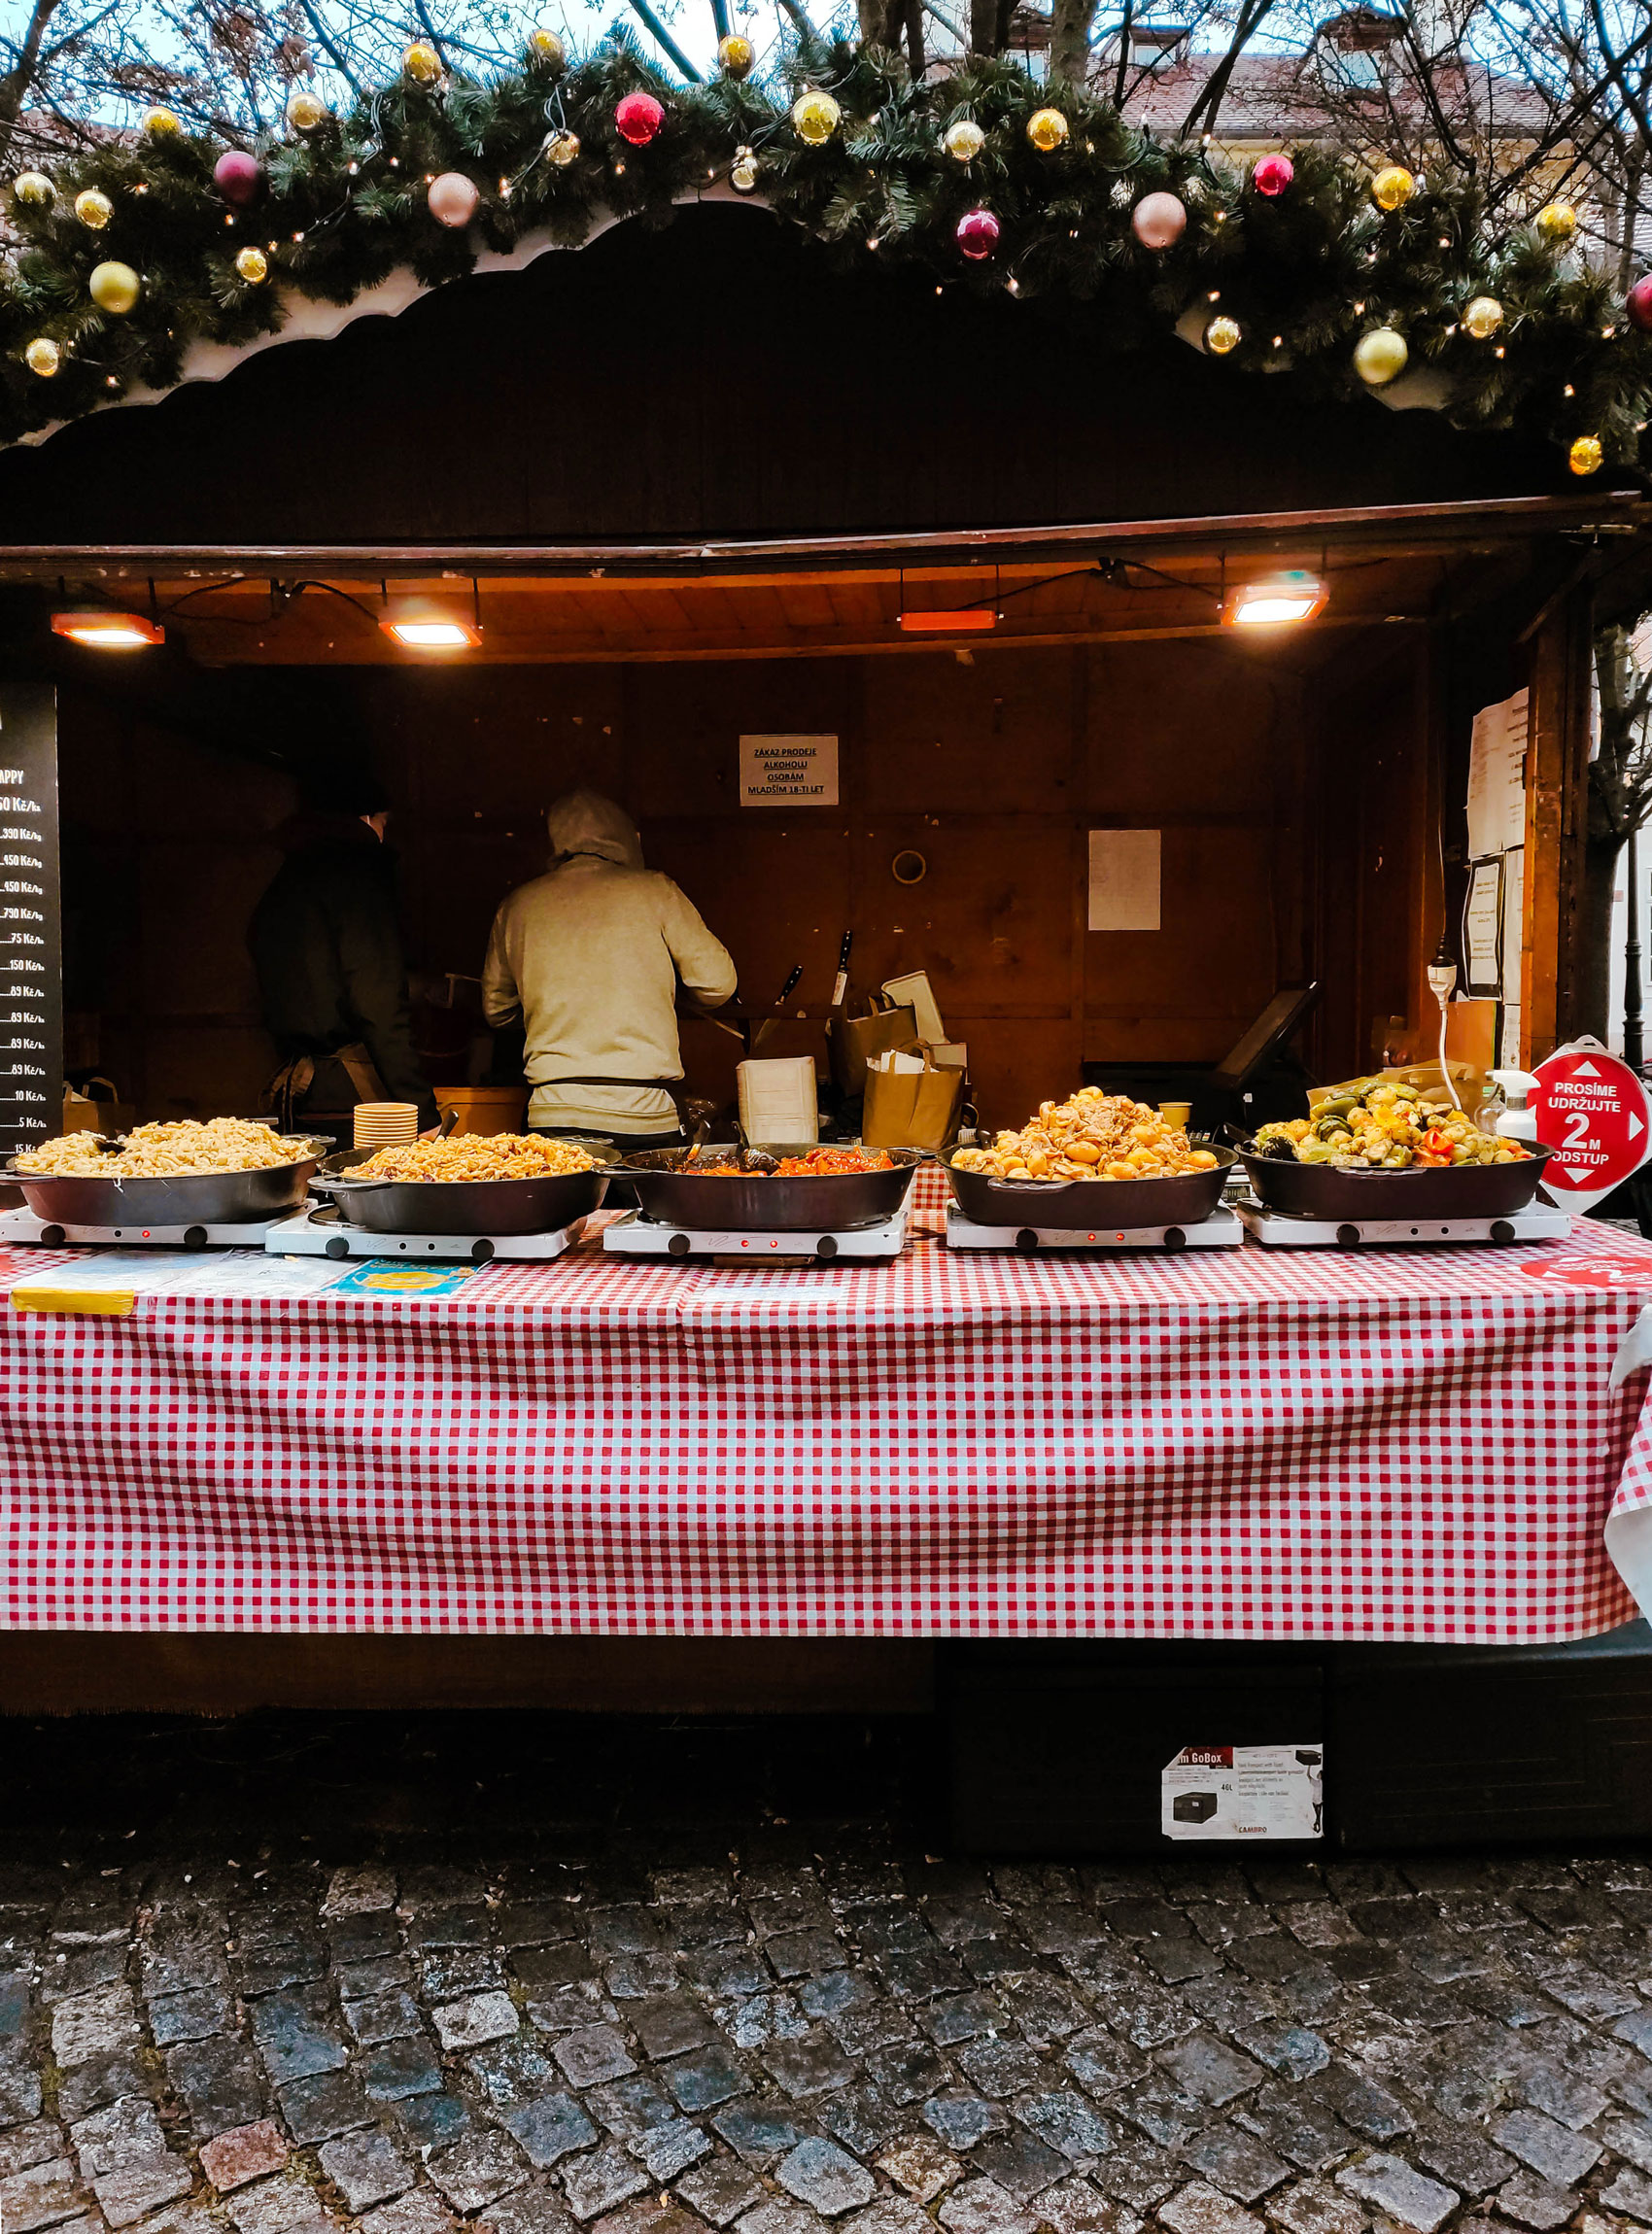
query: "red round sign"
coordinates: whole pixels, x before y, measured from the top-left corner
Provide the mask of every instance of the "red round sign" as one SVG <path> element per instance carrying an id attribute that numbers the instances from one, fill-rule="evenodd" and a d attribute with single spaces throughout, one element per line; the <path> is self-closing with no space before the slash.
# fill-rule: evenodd
<path id="1" fill-rule="evenodd" d="M 1554 1149 L 1542 1184 L 1559 1200 L 1584 1209 L 1638 1171 L 1652 1150 L 1652 1105 L 1638 1077 L 1628 1065 L 1601 1049 L 1585 1048 L 1560 1050 L 1534 1069 L 1542 1089 L 1533 1099 L 1538 1141 Z"/>

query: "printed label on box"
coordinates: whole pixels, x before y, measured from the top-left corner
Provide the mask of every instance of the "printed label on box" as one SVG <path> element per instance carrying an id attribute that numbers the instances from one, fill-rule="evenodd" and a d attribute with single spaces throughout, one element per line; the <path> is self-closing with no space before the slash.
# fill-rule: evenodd
<path id="1" fill-rule="evenodd" d="M 1174 1839 L 1316 1839 L 1324 1837 L 1324 1746 L 1314 1744 L 1184 1748 L 1161 1772 L 1161 1831 Z"/>

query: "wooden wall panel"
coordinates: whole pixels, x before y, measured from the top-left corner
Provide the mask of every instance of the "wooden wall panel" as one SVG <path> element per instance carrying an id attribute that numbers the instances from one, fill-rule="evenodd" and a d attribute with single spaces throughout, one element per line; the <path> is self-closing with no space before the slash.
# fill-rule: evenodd
<path id="1" fill-rule="evenodd" d="M 1172 649 L 1161 643 L 1095 646 L 1089 653 L 1085 807 L 1103 818 L 1150 818 L 1156 815 L 1269 817 L 1282 769 L 1289 769 L 1301 720 L 1300 692 L 1277 644 L 1265 650 L 1227 637 L 1181 641 Z"/>
<path id="2" fill-rule="evenodd" d="M 1075 667 L 1083 653 L 981 650 L 965 665 L 951 654 L 865 661 L 867 755 L 862 801 L 868 812 L 1009 814 L 1072 807 L 1067 789 L 1073 748 Z"/>

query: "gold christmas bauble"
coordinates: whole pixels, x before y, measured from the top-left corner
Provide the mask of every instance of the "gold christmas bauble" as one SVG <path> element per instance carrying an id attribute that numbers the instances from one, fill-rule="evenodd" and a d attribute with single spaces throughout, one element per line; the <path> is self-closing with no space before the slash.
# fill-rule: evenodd
<path id="1" fill-rule="evenodd" d="M 437 84 L 444 73 L 441 58 L 433 45 L 428 41 L 416 41 L 405 50 L 402 59 L 403 73 L 416 84 L 426 87 Z"/>
<path id="2" fill-rule="evenodd" d="M 317 129 L 326 120 L 328 114 L 327 107 L 317 95 L 306 89 L 300 89 L 293 94 L 288 103 L 286 114 L 288 123 L 296 131 L 306 133 Z"/>
<path id="3" fill-rule="evenodd" d="M 1503 305 L 1496 298 L 1482 294 L 1469 301 L 1463 315 L 1462 324 L 1470 336 L 1478 340 L 1488 339 L 1502 327 L 1504 317 Z"/>
<path id="4" fill-rule="evenodd" d="M 811 89 L 800 95 L 791 106 L 791 120 L 800 138 L 811 146 L 821 145 L 832 137 L 841 122 L 842 113 L 840 105 L 832 95 L 819 89 Z"/>
<path id="5" fill-rule="evenodd" d="M 269 268 L 267 257 L 263 251 L 255 246 L 249 245 L 238 252 L 234 259 L 234 266 L 241 279 L 252 285 L 261 284 L 268 278 Z"/>
<path id="6" fill-rule="evenodd" d="M 540 66 L 554 69 L 562 67 L 566 60 L 566 50 L 563 40 L 556 32 L 545 26 L 538 26 L 529 35 L 528 48 L 533 60 Z"/>
<path id="7" fill-rule="evenodd" d="M 759 178 L 759 166 L 753 151 L 746 145 L 737 149 L 730 172 L 730 184 L 740 192 L 750 192 L 756 188 Z"/>
<path id="8" fill-rule="evenodd" d="M 1029 119 L 1026 125 L 1026 136 L 1033 147 L 1043 154 L 1052 153 L 1067 141 L 1070 131 L 1068 120 L 1060 111 L 1052 108 L 1037 110 Z"/>
<path id="9" fill-rule="evenodd" d="M 1354 364 L 1359 377 L 1369 386 L 1378 387 L 1386 385 L 1402 372 L 1408 360 L 1408 347 L 1402 335 L 1389 327 L 1371 329 L 1361 336 L 1354 351 Z"/>
<path id="10" fill-rule="evenodd" d="M 87 189 L 76 195 L 73 207 L 78 220 L 91 229 L 101 230 L 108 224 L 114 214 L 114 206 L 110 197 L 99 189 Z"/>
<path id="11" fill-rule="evenodd" d="M 980 155 L 985 146 L 985 133 L 979 123 L 970 119 L 959 119 L 946 128 L 943 142 L 946 155 L 961 164 L 967 164 Z"/>
<path id="12" fill-rule="evenodd" d="M 1207 351 L 1222 356 L 1228 354 L 1238 345 L 1242 337 L 1241 327 L 1230 317 L 1223 314 L 1212 319 L 1206 327 L 1203 339 Z"/>
<path id="13" fill-rule="evenodd" d="M 40 171 L 28 170 L 18 174 L 13 182 L 12 190 L 15 201 L 24 206 L 44 208 L 50 207 L 55 197 L 55 189 L 50 177 Z"/>
<path id="14" fill-rule="evenodd" d="M 1402 165 L 1394 164 L 1384 167 L 1375 174 L 1371 183 L 1371 195 L 1377 206 L 1387 212 L 1396 211 L 1409 201 L 1416 189 L 1416 180 L 1412 173 Z"/>
<path id="15" fill-rule="evenodd" d="M 752 69 L 755 58 L 755 50 L 750 40 L 738 33 L 731 33 L 720 39 L 717 51 L 719 63 L 726 75 L 737 80 L 743 80 Z"/>
<path id="16" fill-rule="evenodd" d="M 60 369 L 61 352 L 58 343 L 48 337 L 39 337 L 30 341 L 24 352 L 24 361 L 31 372 L 43 378 L 52 378 Z"/>
<path id="17" fill-rule="evenodd" d="M 178 135 L 183 129 L 181 120 L 175 112 L 163 106 L 155 106 L 147 111 L 142 120 L 144 132 L 153 137 L 165 137 Z"/>
<path id="18" fill-rule="evenodd" d="M 1588 477 L 1600 471 L 1604 464 L 1603 447 L 1596 435 L 1581 435 L 1571 443 L 1568 453 L 1568 464 L 1572 473 L 1580 477 Z"/>
<path id="19" fill-rule="evenodd" d="M 547 161 L 555 167 L 567 167 L 576 160 L 581 150 L 578 136 L 565 129 L 558 129 L 548 134 L 542 145 L 542 152 Z"/>
<path id="20" fill-rule="evenodd" d="M 130 266 L 120 261 L 107 261 L 96 265 L 89 276 L 88 289 L 92 301 L 107 314 L 124 316 L 136 306 L 141 291 L 140 275 Z"/>
<path id="21" fill-rule="evenodd" d="M 1564 246 L 1571 240 L 1577 229 L 1578 220 L 1574 207 L 1566 201 L 1558 199 L 1545 205 L 1537 213 L 1533 222 L 1536 230 L 1543 240 L 1553 246 Z"/>

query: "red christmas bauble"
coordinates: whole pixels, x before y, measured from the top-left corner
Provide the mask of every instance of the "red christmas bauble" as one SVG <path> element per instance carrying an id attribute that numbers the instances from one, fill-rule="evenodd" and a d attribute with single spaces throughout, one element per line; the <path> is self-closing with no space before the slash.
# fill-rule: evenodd
<path id="1" fill-rule="evenodd" d="M 1652 273 L 1648 273 L 1635 282 L 1626 296 L 1626 312 L 1632 324 L 1640 330 L 1652 332 Z"/>
<path id="2" fill-rule="evenodd" d="M 658 135 L 665 119 L 665 109 L 655 97 L 645 92 L 636 91 L 623 96 L 615 109 L 615 124 L 622 137 L 631 145 L 640 147 L 648 144 Z"/>
<path id="3" fill-rule="evenodd" d="M 1252 180 L 1256 191 L 1265 197 L 1276 198 L 1285 193 L 1293 181 L 1293 165 L 1289 156 L 1283 154 L 1272 154 L 1259 158 L 1254 166 Z"/>
<path id="4" fill-rule="evenodd" d="M 234 207 L 245 207 L 256 198 L 263 180 L 262 166 L 252 154 L 239 150 L 229 150 L 219 157 L 214 170 L 214 182 L 223 199 Z"/>
<path id="5" fill-rule="evenodd" d="M 993 254 L 1000 236 L 1000 223 L 990 211 L 979 208 L 966 213 L 960 220 L 955 229 L 955 238 L 961 254 L 972 260 L 983 260 Z"/>

